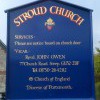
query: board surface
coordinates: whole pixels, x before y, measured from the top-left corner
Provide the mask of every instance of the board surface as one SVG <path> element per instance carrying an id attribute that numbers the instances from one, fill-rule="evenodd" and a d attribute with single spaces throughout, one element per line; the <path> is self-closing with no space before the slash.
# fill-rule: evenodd
<path id="1" fill-rule="evenodd" d="M 91 14 L 92 12 L 84 9 L 80 9 L 77 7 L 58 2 L 50 1 L 40 2 L 42 3 L 33 4 L 14 10 L 8 12 L 8 35 L 7 68 L 7 99 L 12 100 L 39 99 L 59 99 L 78 100 L 95 100 L 94 92 L 93 59 L 92 54 L 93 50 L 92 45 L 92 29 Z"/>

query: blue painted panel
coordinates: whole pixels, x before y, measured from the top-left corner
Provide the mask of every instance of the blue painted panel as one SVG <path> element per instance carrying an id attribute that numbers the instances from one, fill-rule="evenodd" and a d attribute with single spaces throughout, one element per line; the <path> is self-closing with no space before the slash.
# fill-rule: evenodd
<path id="1" fill-rule="evenodd" d="M 88 11 L 60 3 L 55 2 L 51 1 L 46 1 L 48 2 L 44 2 L 26 7 L 21 9 L 21 8 L 17 10 L 11 11 L 8 14 L 8 46 L 7 67 L 7 99 L 11 100 L 15 100 L 15 99 L 19 100 L 38 99 L 58 99 L 75 100 L 95 100 L 94 89 L 93 63 L 92 50 L 93 50 L 92 46 L 91 15 L 91 11 Z M 66 17 L 55 14 L 51 14 L 49 10 L 51 6 L 54 6 L 63 8 L 67 10 L 71 11 L 80 16 L 84 19 L 83 23 L 80 26 Z M 18 18 L 19 14 L 21 18 L 23 13 L 35 8 L 43 6 L 47 8 L 47 12 L 43 15 L 35 16 L 31 19 L 26 19 L 26 22 L 23 18 L 24 22 L 19 26 L 15 26 L 19 23 L 15 24 L 13 19 Z M 16 36 L 20 36 L 18 35 L 25 36 L 23 35 L 32 36 L 32 39 L 16 39 Z M 34 81 L 36 77 L 45 78 L 49 81 Z M 49 56 L 49 58 L 45 59 L 39 59 L 36 57 L 40 55 L 44 55 Z M 18 42 L 22 42 L 26 43 L 28 42 L 33 43 L 33 45 L 18 45 Z M 54 59 L 50 58 L 54 55 L 63 55 L 63 59 L 58 58 Z M 68 81 L 56 81 L 56 78 L 67 78 L 70 80 Z M 48 68 L 49 72 L 39 72 L 40 68 Z M 21 62 L 35 63 L 37 65 L 22 65 Z M 26 50 L 27 52 L 23 54 L 24 53 L 16 53 L 16 49 L 22 50 Z M 26 55 L 35 57 L 35 59 L 31 59 L 29 60 L 25 59 Z M 42 45 L 34 45 L 34 43 L 32 42 L 43 42 L 44 44 Z M 49 63 L 44 66 L 37 64 L 40 62 L 45 63 L 45 62 Z M 50 62 L 52 62 L 58 64 L 58 66 L 54 65 L 50 66 Z M 38 72 L 32 72 L 32 68 L 37 68 Z M 46 45 L 45 43 L 47 42 L 53 42 L 53 44 L 51 45 Z M 38 90 L 32 88 L 36 87 L 42 87 L 42 89 Z M 80 44 L 75 45 L 73 41 L 80 42 Z M 67 44 L 66 45 L 62 44 L 64 40 Z M 49 80 L 53 78 L 55 79 L 52 82 Z M 52 20 L 51 23 L 49 22 L 51 17 Z M 30 86 L 31 88 L 27 88 L 27 86 Z M 66 62 L 66 65 L 64 65 L 64 62 Z M 67 70 L 62 70 L 62 68 Z M 78 65 L 73 65 L 73 64 L 77 64 Z M 55 10 L 54 8 L 53 11 Z M 56 71 L 54 72 L 51 71 Z"/>

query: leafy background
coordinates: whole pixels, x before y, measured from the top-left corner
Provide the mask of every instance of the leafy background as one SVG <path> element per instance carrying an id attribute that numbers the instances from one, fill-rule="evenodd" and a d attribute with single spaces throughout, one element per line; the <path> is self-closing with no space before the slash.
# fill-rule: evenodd
<path id="1" fill-rule="evenodd" d="M 99 100 L 100 100 L 100 48 L 96 48 L 97 53 L 95 54 L 94 55 L 94 62 L 95 68 L 94 66 L 95 70 L 95 85 L 96 95 L 96 99 Z"/>

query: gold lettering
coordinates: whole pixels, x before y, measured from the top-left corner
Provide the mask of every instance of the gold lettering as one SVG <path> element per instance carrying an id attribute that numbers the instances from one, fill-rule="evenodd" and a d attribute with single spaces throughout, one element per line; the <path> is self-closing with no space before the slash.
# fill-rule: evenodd
<path id="1" fill-rule="evenodd" d="M 77 14 L 74 13 L 74 12 L 64 8 L 56 6 L 51 6 L 49 10 L 51 14 L 59 15 L 69 19 L 75 23 L 80 26 L 83 22 L 84 20 L 82 17 Z M 14 24 L 15 22 L 16 26 L 19 26 L 23 23 L 29 19 L 32 19 L 34 16 L 43 15 L 47 13 L 47 8 L 44 6 L 40 6 L 42 7 L 36 7 L 38 8 L 31 9 L 26 12 L 23 13 L 14 19 Z"/>
<path id="2" fill-rule="evenodd" d="M 57 7 L 56 10 L 56 14 L 62 15 L 62 9 L 64 8 L 61 8 Z"/>
<path id="3" fill-rule="evenodd" d="M 47 12 L 47 8 L 45 7 L 40 7 L 41 15 L 45 14 Z"/>
<path id="4" fill-rule="evenodd" d="M 64 13 L 65 9 L 63 8 L 62 10 L 62 14 L 60 15 L 65 16 Z"/>
<path id="5" fill-rule="evenodd" d="M 37 8 L 38 15 L 42 14 L 40 12 L 40 7 Z"/>
<path id="6" fill-rule="evenodd" d="M 56 8 L 56 6 L 52 6 L 51 8 L 50 6 L 50 12 L 51 14 L 55 14 Z"/>
<path id="7" fill-rule="evenodd" d="M 68 15 L 66 17 L 71 19 L 72 15 L 73 17 L 73 12 L 71 11 L 69 11 Z"/>
<path id="8" fill-rule="evenodd" d="M 19 22 L 17 17 L 16 19 L 15 17 L 14 22 L 16 25 L 16 26 L 20 26 L 20 20 Z"/>
<path id="9" fill-rule="evenodd" d="M 32 10 L 28 10 L 27 14 L 29 15 L 27 16 L 31 16 L 28 18 L 33 18 L 34 16 L 34 11 Z"/>
<path id="10" fill-rule="evenodd" d="M 78 23 L 76 21 L 78 17 L 79 19 L 79 15 L 78 14 L 74 14 L 71 18 L 72 21 L 76 23 Z"/>
<path id="11" fill-rule="evenodd" d="M 22 14 L 23 17 L 26 22 L 27 18 L 31 18 L 31 16 L 29 16 L 29 14 L 25 12 L 26 13 Z"/>
<path id="12" fill-rule="evenodd" d="M 23 23 L 24 22 L 22 18 L 20 17 L 22 16 L 21 14 L 18 18 L 20 19 L 21 23 Z"/>
<path id="13" fill-rule="evenodd" d="M 84 20 L 82 17 L 79 17 L 76 22 L 79 26 L 81 25 Z"/>

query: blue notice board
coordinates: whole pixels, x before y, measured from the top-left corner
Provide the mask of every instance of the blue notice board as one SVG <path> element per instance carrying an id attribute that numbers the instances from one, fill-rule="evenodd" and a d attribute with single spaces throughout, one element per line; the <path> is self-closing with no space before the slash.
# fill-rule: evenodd
<path id="1" fill-rule="evenodd" d="M 67 3 L 57 0 L 53 1 L 53 0 L 41 0 L 33 3 L 22 6 L 17 8 L 11 9 L 6 11 L 8 16 L 7 47 L 7 66 L 6 99 L 9 100 L 32 100 L 36 99 L 57 100 L 63 99 L 64 100 L 95 100 L 94 83 L 94 76 L 93 59 L 92 30 L 92 10 L 82 7 Z"/>

